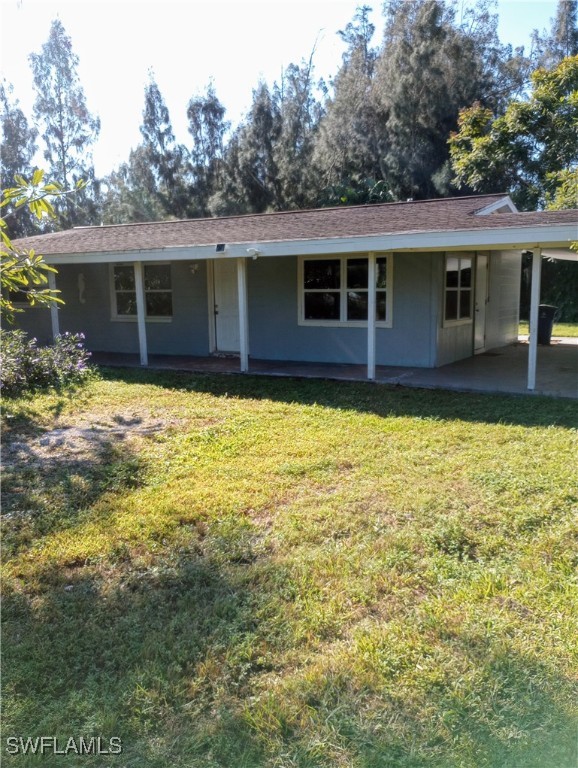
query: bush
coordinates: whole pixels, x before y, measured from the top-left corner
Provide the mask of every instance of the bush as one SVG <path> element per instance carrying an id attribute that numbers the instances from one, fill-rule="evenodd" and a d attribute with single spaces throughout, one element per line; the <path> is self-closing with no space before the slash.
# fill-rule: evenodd
<path id="1" fill-rule="evenodd" d="M 14 396 L 36 389 L 51 387 L 60 388 L 81 383 L 93 374 L 93 370 L 88 363 L 90 353 L 83 347 L 84 335 L 65 333 L 57 337 L 52 346 L 38 347 L 36 338 L 29 339 L 26 333 L 20 330 L 10 331 L 1 330 L 0 335 L 0 347 L 2 362 L 0 381 L 0 387 L 3 395 Z"/>

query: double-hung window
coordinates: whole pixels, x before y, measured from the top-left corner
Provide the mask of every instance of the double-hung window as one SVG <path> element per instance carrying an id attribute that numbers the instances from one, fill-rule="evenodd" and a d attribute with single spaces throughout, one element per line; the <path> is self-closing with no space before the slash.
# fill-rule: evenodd
<path id="1" fill-rule="evenodd" d="M 152 320 L 167 321 L 172 318 L 172 289 L 170 264 L 143 264 L 143 283 L 146 318 Z M 136 280 L 134 267 L 131 263 L 124 265 L 113 265 L 111 269 L 112 293 L 112 309 L 113 319 L 122 320 L 136 319 L 137 314 L 136 297 Z"/>
<path id="2" fill-rule="evenodd" d="M 304 325 L 367 325 L 369 300 L 369 269 L 367 257 L 330 256 L 332 257 L 304 257 L 300 262 L 300 272 L 299 277 L 301 294 L 299 322 Z M 376 299 L 376 324 L 391 327 L 391 286 L 392 256 L 377 256 L 376 261 L 376 278 L 374 287 Z"/>
<path id="3" fill-rule="evenodd" d="M 472 276 L 473 260 L 472 256 L 448 255 L 445 262 L 444 313 L 445 324 L 449 325 L 470 322 L 472 318 Z"/>

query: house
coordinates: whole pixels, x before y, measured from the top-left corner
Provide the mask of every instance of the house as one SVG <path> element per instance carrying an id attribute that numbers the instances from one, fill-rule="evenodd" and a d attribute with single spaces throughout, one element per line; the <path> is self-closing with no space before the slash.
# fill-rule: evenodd
<path id="1" fill-rule="evenodd" d="M 508 195 L 477 196 L 191 220 L 79 228 L 20 240 L 17 247 L 34 249 L 59 270 L 53 283 L 66 303 L 58 309 L 29 309 L 19 316 L 19 325 L 43 342 L 62 331 L 83 332 L 90 351 L 140 354 L 141 364 L 147 365 L 149 354 L 196 356 L 238 354 L 241 372 L 250 370 L 251 358 L 266 360 L 364 364 L 369 379 L 375 378 L 375 365 L 437 367 L 517 341 L 522 252 L 534 253 L 533 328 L 537 325 L 541 255 L 553 250 L 568 257 L 570 242 L 578 239 L 578 211 L 518 212 Z M 528 386 L 532 388 L 532 347 Z"/>

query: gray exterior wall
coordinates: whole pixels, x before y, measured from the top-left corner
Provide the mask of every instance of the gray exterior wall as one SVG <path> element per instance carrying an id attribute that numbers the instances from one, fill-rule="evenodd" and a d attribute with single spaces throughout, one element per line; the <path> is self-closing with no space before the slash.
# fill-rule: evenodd
<path id="1" fill-rule="evenodd" d="M 128 353 L 139 353 L 137 320 L 126 320 L 120 321 L 112 319 L 110 278 L 109 265 L 60 265 L 56 279 L 56 287 L 60 290 L 65 303 L 59 310 L 60 332 L 81 332 L 85 334 L 87 350 Z M 191 262 L 176 262 L 171 265 L 171 276 L 173 295 L 173 319 L 168 322 L 147 321 L 146 325 L 149 354 L 205 355 L 209 354 L 207 286 L 206 263 L 197 261 L 197 272 L 193 275 L 191 271 Z M 35 336 L 43 343 L 51 341 L 50 311 L 45 309 L 28 309 L 18 317 L 18 326 Z M 84 303 L 80 302 L 79 277 L 82 273 L 84 280 Z"/>
<path id="2" fill-rule="evenodd" d="M 18 312 L 15 316 L 15 320 L 14 325 L 4 324 L 4 330 L 20 329 L 26 332 L 30 337 L 38 340 L 39 345 L 45 345 L 52 342 L 52 330 L 50 309 L 43 307 L 26 307 L 23 312 Z"/>
<path id="3" fill-rule="evenodd" d="M 298 325 L 298 261 L 296 257 L 270 259 L 264 258 L 249 262 L 248 273 L 249 313 L 249 344 L 251 357 L 278 360 L 297 360 L 315 362 L 337 362 L 363 364 L 367 362 L 367 329 L 363 327 L 326 327 Z M 394 255 L 393 272 L 393 327 L 376 329 L 376 362 L 381 365 L 414 366 L 427 367 L 433 365 L 431 338 L 431 290 L 432 254 L 405 253 Z"/>
<path id="4" fill-rule="evenodd" d="M 367 363 L 367 329 L 363 327 L 331 327 L 299 325 L 298 257 L 248 259 L 249 350 L 252 358 L 362 364 Z M 376 361 L 377 365 L 432 367 L 446 364 L 473 355 L 473 323 L 443 328 L 443 297 L 445 253 L 399 253 L 393 255 L 392 328 L 376 328 Z M 62 265 L 55 280 L 66 303 L 59 311 L 60 330 L 85 333 L 87 348 L 92 351 L 139 353 L 137 322 L 112 320 L 109 265 Z M 173 298 L 173 319 L 169 322 L 146 321 L 149 354 L 202 355 L 210 354 L 207 267 L 206 262 L 198 261 L 193 275 L 190 262 L 174 262 L 171 267 Z M 486 317 L 486 349 L 512 343 L 517 337 L 521 258 L 518 252 L 492 252 L 490 256 L 489 279 L 489 298 Z M 51 341 L 50 310 L 37 307 L 17 316 L 17 324 L 43 343 Z M 84 276 L 84 304 L 79 299 L 79 277 Z"/>

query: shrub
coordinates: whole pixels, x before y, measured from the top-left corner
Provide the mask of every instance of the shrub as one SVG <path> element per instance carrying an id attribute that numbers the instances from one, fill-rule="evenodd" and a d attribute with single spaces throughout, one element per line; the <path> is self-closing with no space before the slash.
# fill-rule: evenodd
<path id="1" fill-rule="evenodd" d="M 22 330 L 7 331 L 1 330 L 0 335 L 0 347 L 2 362 L 0 385 L 3 395 L 14 396 L 36 389 L 50 387 L 60 388 L 81 383 L 94 373 L 88 362 L 90 354 L 83 346 L 84 335 L 65 333 L 56 337 L 54 344 L 50 346 L 39 347 L 35 338 L 30 339 Z"/>

